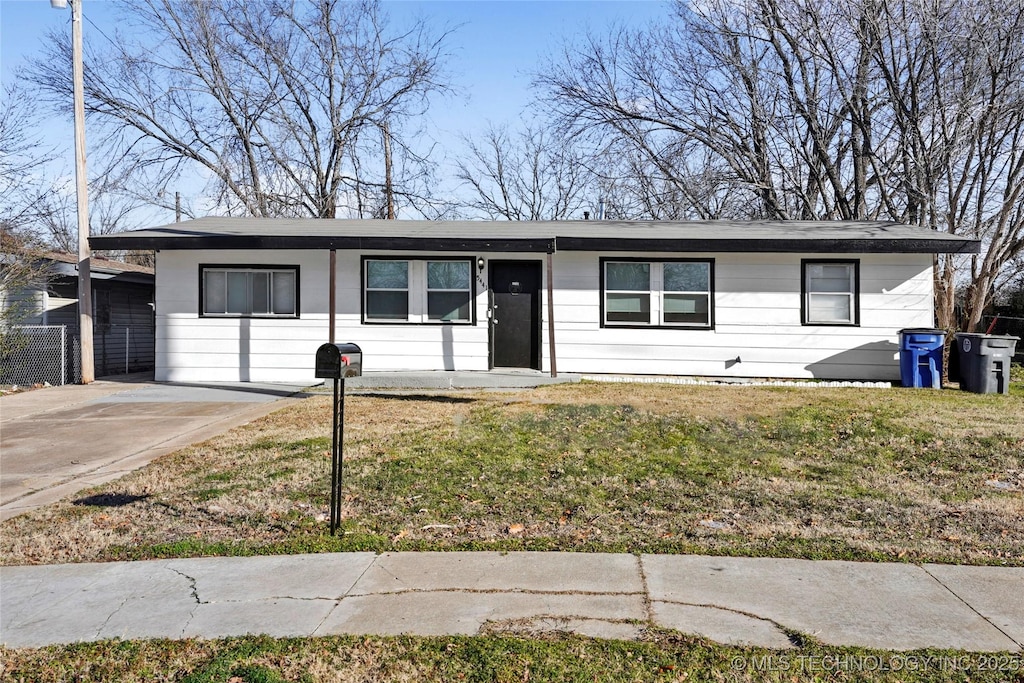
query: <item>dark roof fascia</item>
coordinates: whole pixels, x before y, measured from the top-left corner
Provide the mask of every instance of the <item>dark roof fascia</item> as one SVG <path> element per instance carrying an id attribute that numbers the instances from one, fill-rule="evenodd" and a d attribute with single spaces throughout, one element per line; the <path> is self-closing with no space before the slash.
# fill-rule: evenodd
<path id="1" fill-rule="evenodd" d="M 979 254 L 981 247 L 981 240 L 911 239 L 735 239 L 656 239 L 557 237 L 555 250 L 562 251 L 638 252 L 678 253 L 685 252 L 754 253 L 934 253 Z"/>
<path id="2" fill-rule="evenodd" d="M 132 270 L 124 271 L 114 268 L 98 265 L 93 261 L 90 265 L 90 278 L 94 280 L 115 280 L 125 282 L 131 282 L 152 285 L 155 281 L 155 274 L 140 272 Z M 78 265 L 59 261 L 50 261 L 50 276 L 57 277 L 78 278 Z"/>
<path id="3" fill-rule="evenodd" d="M 206 250 L 259 249 L 288 250 L 311 249 L 461 252 L 553 252 L 554 238 L 523 239 L 519 238 L 489 239 L 467 238 L 349 237 L 262 235 L 222 235 L 212 234 L 204 236 L 133 236 L 130 232 L 117 235 L 94 236 L 89 239 L 92 249 L 139 250 Z"/>

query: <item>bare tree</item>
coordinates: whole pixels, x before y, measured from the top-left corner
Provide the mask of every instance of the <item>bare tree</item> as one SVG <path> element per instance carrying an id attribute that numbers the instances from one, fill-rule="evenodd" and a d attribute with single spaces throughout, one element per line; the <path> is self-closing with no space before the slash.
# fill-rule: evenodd
<path id="1" fill-rule="evenodd" d="M 54 194 L 55 188 L 46 166 L 56 159 L 56 149 L 44 143 L 41 133 L 33 133 L 39 130 L 29 94 L 16 83 L 4 85 L 0 107 L 0 226 L 8 235 L 22 230 L 40 218 L 45 212 L 41 204 Z"/>
<path id="2" fill-rule="evenodd" d="M 707 0 L 701 3 L 677 2 L 671 19 L 646 31 L 617 30 L 606 39 L 591 37 L 581 46 L 567 48 L 560 61 L 536 78 L 565 134 L 625 149 L 677 189 L 706 216 L 747 206 L 745 214 L 777 219 L 888 219 L 979 238 L 986 247 L 979 258 L 943 257 L 936 270 L 938 323 L 956 328 L 953 294 L 960 280 L 968 280 L 965 327 L 973 330 L 1013 257 L 1024 251 L 1024 45 L 1024 2 L 1017 0 L 939 0 L 925 4 L 908 0 L 850 0 L 823 4 L 812 0 Z M 719 191 L 704 195 L 687 190 L 700 176 L 691 160 L 713 170 Z M 708 200 L 720 196 L 726 186 L 729 205 L 712 205 Z"/>
<path id="3" fill-rule="evenodd" d="M 40 304 L 38 292 L 45 288 L 50 275 L 49 262 L 43 258 L 45 250 L 32 234 L 15 229 L 9 223 L 0 225 L 0 361 L 24 347 L 28 340 L 19 326 L 38 312 Z"/>
<path id="4" fill-rule="evenodd" d="M 334 217 L 349 203 L 348 196 L 357 186 L 384 186 L 370 157 L 380 158 L 379 124 L 389 122 L 394 139 L 401 124 L 424 111 L 431 94 L 447 89 L 440 73 L 444 36 L 434 37 L 420 21 L 407 30 L 395 30 L 375 0 L 316 0 L 312 2 L 225 0 L 143 0 L 123 5 L 131 32 L 120 32 L 107 49 L 86 55 L 86 110 L 103 128 L 102 148 L 112 156 L 164 183 L 151 189 L 169 195 L 167 183 L 185 173 L 206 175 L 218 206 L 226 212 L 260 216 L 288 215 Z M 55 103 L 63 102 L 71 86 L 66 69 L 67 41 L 55 35 L 52 49 L 31 65 L 31 77 Z"/>
<path id="5" fill-rule="evenodd" d="M 489 218 L 516 221 L 543 220 L 561 220 L 581 217 L 582 209 L 592 201 L 593 178 L 581 154 L 556 136 L 537 128 L 526 126 L 514 132 L 505 127 L 490 125 L 480 140 L 464 138 L 468 153 L 467 158 L 457 160 L 456 177 L 470 189 L 470 197 L 466 202 L 466 209 Z"/>

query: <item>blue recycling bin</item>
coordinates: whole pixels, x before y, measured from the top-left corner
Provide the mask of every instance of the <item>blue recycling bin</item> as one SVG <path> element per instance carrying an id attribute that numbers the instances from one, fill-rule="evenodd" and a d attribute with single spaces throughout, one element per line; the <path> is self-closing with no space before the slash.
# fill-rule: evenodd
<path id="1" fill-rule="evenodd" d="M 900 365 L 901 383 L 903 387 L 924 388 L 941 388 L 943 365 L 943 352 L 946 334 L 944 330 L 928 328 L 909 328 L 900 330 Z"/>

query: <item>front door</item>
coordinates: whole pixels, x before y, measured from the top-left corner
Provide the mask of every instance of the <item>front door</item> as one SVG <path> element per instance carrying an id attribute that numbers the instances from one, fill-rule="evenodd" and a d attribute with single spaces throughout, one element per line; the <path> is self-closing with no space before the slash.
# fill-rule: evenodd
<path id="1" fill-rule="evenodd" d="M 490 265 L 491 313 L 492 343 L 491 366 L 540 369 L 540 317 L 541 261 L 495 261 L 491 260 Z"/>

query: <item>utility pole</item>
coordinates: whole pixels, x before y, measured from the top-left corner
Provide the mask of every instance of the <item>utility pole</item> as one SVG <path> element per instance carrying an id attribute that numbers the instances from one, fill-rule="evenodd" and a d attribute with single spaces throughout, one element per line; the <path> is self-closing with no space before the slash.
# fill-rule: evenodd
<path id="1" fill-rule="evenodd" d="M 89 234 L 89 222 L 86 165 L 83 50 L 82 27 L 82 0 L 71 0 L 72 16 L 72 49 L 74 104 L 74 123 L 78 240 L 78 292 L 81 383 L 87 385 L 95 380 L 93 348 L 93 313 L 92 309 Z M 51 0 L 51 7 L 59 9 L 66 8 L 69 0 Z"/>

